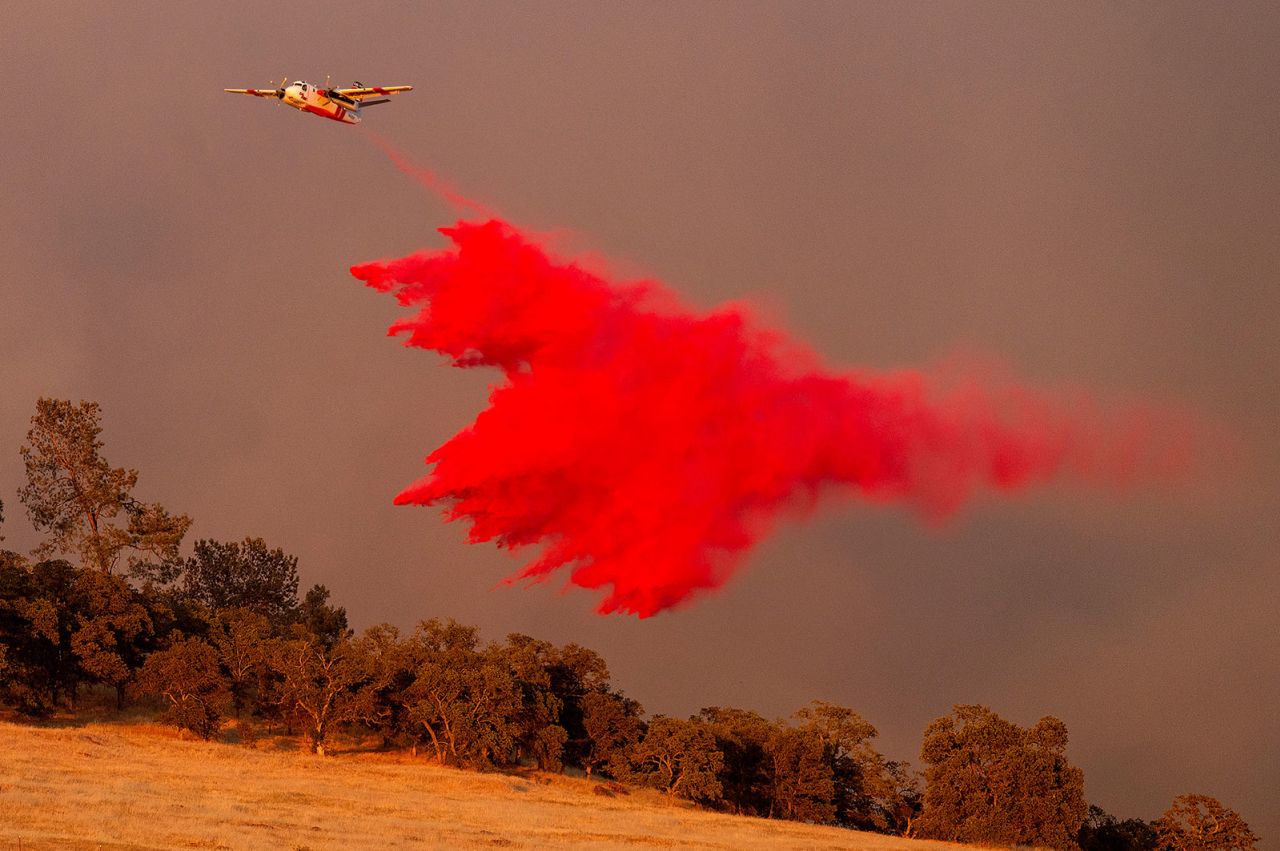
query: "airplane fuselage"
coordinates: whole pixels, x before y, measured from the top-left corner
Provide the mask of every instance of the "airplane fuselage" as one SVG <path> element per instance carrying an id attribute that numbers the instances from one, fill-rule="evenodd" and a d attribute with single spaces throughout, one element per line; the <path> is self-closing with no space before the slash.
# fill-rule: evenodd
<path id="1" fill-rule="evenodd" d="M 387 103 L 393 95 L 411 91 L 415 87 L 408 85 L 384 86 L 367 86 L 357 81 L 353 87 L 331 87 L 327 81 L 323 88 L 299 79 L 288 85 L 282 80 L 278 87 L 268 89 L 250 88 L 226 88 L 225 92 L 263 98 L 275 99 L 300 111 L 343 123 L 352 125 L 360 123 L 363 107 Z"/>
<path id="2" fill-rule="evenodd" d="M 296 82 L 284 88 L 284 93 L 280 100 L 287 105 L 304 112 L 348 124 L 360 123 L 359 106 L 353 101 L 345 103 L 323 94 L 321 89 L 311 84 L 303 82 Z"/>

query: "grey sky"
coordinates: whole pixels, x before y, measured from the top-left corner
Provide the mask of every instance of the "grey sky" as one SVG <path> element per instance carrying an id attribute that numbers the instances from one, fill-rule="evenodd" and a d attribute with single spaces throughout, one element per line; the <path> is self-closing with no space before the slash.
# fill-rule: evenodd
<path id="1" fill-rule="evenodd" d="M 141 470 L 140 494 L 195 517 L 194 537 L 259 536 L 300 556 L 304 583 L 325 582 L 359 626 L 441 616 L 599 649 L 621 685 L 653 712 L 685 714 L 718 703 L 784 715 L 814 697 L 850 704 L 879 727 L 886 752 L 915 761 L 922 728 L 956 702 L 980 702 L 1023 724 L 1052 713 L 1066 720 L 1090 800 L 1121 816 L 1155 817 L 1179 792 L 1206 792 L 1241 810 L 1271 849 L 1279 836 L 1280 740 L 1270 710 L 1280 702 L 1278 430 L 1280 361 L 1280 17 L 1272 4 L 440 3 L 46 3 L 4 17 L 0 69 L 11 97 L 0 131 L 0 481 L 9 547 L 34 543 L 14 494 L 22 471 L 17 451 L 38 395 L 96 399 L 104 406 L 109 459 Z M 771 538 L 724 593 L 652 620 L 594 617 L 588 593 L 490 588 L 516 565 L 425 510 L 392 508 L 391 496 L 422 472 L 421 458 L 483 407 L 489 375 L 458 372 L 382 336 L 397 308 L 348 278 L 348 264 L 434 245 L 451 212 L 396 172 L 356 129 L 220 90 L 328 75 L 418 86 L 417 91 L 367 113 L 368 127 L 519 224 L 571 233 L 570 243 L 666 281 L 700 306 L 747 296 L 839 366 L 916 366 L 965 348 L 998 355 L 1035 383 L 1089 385 L 1105 395 L 1180 401 L 1232 428 L 1248 448 L 1246 462 L 1173 492 L 1142 486 L 1120 495 L 1056 487 L 1015 502 L 980 501 L 943 529 L 931 531 L 897 510 L 840 504 Z"/>

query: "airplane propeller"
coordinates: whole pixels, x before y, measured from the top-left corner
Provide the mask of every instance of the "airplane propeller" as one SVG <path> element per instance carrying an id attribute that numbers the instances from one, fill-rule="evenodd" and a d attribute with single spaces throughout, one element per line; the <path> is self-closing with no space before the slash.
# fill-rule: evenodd
<path id="1" fill-rule="evenodd" d="M 285 96 L 285 84 L 287 80 L 287 77 L 282 77 L 279 87 L 275 89 L 275 94 L 278 100 L 282 101 Z"/>

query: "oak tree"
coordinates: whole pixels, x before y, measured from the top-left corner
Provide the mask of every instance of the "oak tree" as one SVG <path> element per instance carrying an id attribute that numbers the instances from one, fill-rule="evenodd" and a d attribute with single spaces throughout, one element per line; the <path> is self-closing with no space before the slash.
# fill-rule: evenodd
<path id="1" fill-rule="evenodd" d="M 769 775 L 770 816 L 816 823 L 831 823 L 835 817 L 835 782 L 827 744 L 815 729 L 778 726 L 765 743 L 764 749 Z"/>
<path id="2" fill-rule="evenodd" d="M 82 570 L 77 575 L 78 595 L 83 603 L 76 617 L 76 628 L 71 637 L 71 645 L 83 671 L 89 678 L 115 688 L 118 708 L 123 708 L 125 700 L 125 687 L 144 660 L 145 643 L 152 635 L 153 623 L 145 606 L 133 589 L 121 578 L 90 570 Z"/>
<path id="3" fill-rule="evenodd" d="M 642 732 L 641 718 L 643 711 L 639 703 L 614 692 L 606 691 L 590 691 L 581 698 L 582 723 L 585 744 L 580 753 L 580 761 L 588 776 L 598 769 L 615 778 L 625 771 L 625 755 L 640 739 Z"/>
<path id="4" fill-rule="evenodd" d="M 716 747 L 715 735 L 707 724 L 699 720 L 686 720 L 658 715 L 650 722 L 643 738 L 629 753 L 629 779 L 659 789 L 670 798 L 677 796 L 692 800 L 714 801 L 720 798 L 723 791 L 718 775 L 723 765 L 723 756 Z"/>
<path id="5" fill-rule="evenodd" d="M 550 771 L 561 771 L 564 747 L 568 739 L 568 732 L 560 723 L 564 702 L 553 686 L 552 671 L 558 667 L 560 654 L 553 644 L 513 632 L 501 650 L 504 660 L 520 691 L 520 703 L 515 719 L 517 726 L 516 744 L 520 753 L 532 759 L 539 769 Z"/>
<path id="6" fill-rule="evenodd" d="M 216 654 L 218 663 L 225 678 L 235 716 L 239 718 L 243 711 L 253 706 L 261 693 L 264 676 L 267 672 L 270 625 L 263 615 L 248 609 L 228 608 L 213 612 L 208 623 L 208 640 Z"/>
<path id="7" fill-rule="evenodd" d="M 40 562 L 29 566 L 20 556 L 0 558 L 0 699 L 28 715 L 46 715 L 62 703 L 72 701 L 82 673 L 71 644 L 81 603 L 76 579 L 78 571 L 70 563 L 61 560 Z"/>
<path id="8" fill-rule="evenodd" d="M 765 751 L 766 745 L 779 728 L 779 723 L 766 719 L 754 711 L 727 707 L 709 707 L 702 710 L 699 717 L 708 724 L 714 735 L 723 760 L 719 776 L 722 786 L 722 801 L 727 808 L 736 813 L 763 817 L 769 814 L 772 800 L 770 767 Z"/>
<path id="9" fill-rule="evenodd" d="M 432 620 L 421 623 L 409 642 L 415 664 L 413 680 L 404 692 L 408 715 L 420 733 L 430 741 L 436 761 L 484 767 L 512 761 L 519 739 L 523 733 L 524 693 L 503 647 L 496 645 L 480 646 L 477 628 L 450 621 Z"/>
<path id="10" fill-rule="evenodd" d="M 1077 836 L 1077 841 L 1082 851 L 1155 851 L 1157 844 L 1156 832 L 1153 826 L 1138 818 L 1131 818 L 1120 821 L 1097 805 L 1091 805 Z"/>
<path id="11" fill-rule="evenodd" d="M 25 443 L 20 450 L 25 465 L 26 483 L 18 493 L 35 528 L 48 536 L 35 553 L 43 559 L 53 554 L 77 553 L 84 565 L 110 574 L 125 551 L 132 551 L 131 562 L 139 563 L 151 558 L 172 562 L 191 521 L 186 515 L 170 515 L 161 505 L 144 503 L 131 495 L 139 477 L 136 470 L 112 467 L 103 456 L 99 404 L 83 401 L 77 405 L 65 400 L 41 398 Z"/>
<path id="12" fill-rule="evenodd" d="M 136 688 L 140 694 L 160 697 L 165 704 L 164 719 L 207 740 L 212 738 L 220 728 L 224 709 L 230 695 L 220 667 L 217 650 L 199 638 L 183 638 L 176 641 L 168 648 L 151 654 L 138 673 Z"/>
<path id="13" fill-rule="evenodd" d="M 1048 716 L 1026 730 L 1007 721 L 981 705 L 956 705 L 951 715 L 936 719 L 926 728 L 921 754 L 925 769 L 924 807 L 917 823 L 920 836 L 969 843 L 1004 845 L 1031 845 L 1072 850 L 1087 809 L 1083 795 L 1083 773 L 1068 763 L 1065 754 L 1068 733 L 1062 721 Z"/>
<path id="14" fill-rule="evenodd" d="M 904 834 L 919 809 L 919 792 L 914 776 L 904 763 L 887 760 L 871 743 L 878 735 L 876 728 L 851 709 L 823 701 L 812 701 L 810 705 L 796 712 L 793 719 L 803 728 L 814 731 L 826 743 L 835 787 L 834 793 L 835 819 L 840 824 L 857 829 Z"/>
<path id="15" fill-rule="evenodd" d="M 366 688 L 372 677 L 369 662 L 358 643 L 345 637 L 330 645 L 298 628 L 293 637 L 274 641 L 268 662 L 281 679 L 279 699 L 281 710 L 305 723 L 311 751 L 324 757 L 332 732 L 340 725 L 361 720 L 368 715 L 369 692 Z"/>
<path id="16" fill-rule="evenodd" d="M 1156 834 L 1158 847 L 1164 851 L 1255 851 L 1258 839 L 1241 815 L 1212 797 L 1198 794 L 1185 794 L 1175 798 L 1171 806 L 1153 824 Z"/>
<path id="17" fill-rule="evenodd" d="M 195 542 L 193 555 L 183 564 L 183 585 L 186 596 L 211 611 L 234 608 L 246 609 L 264 616 L 279 630 L 292 621 L 298 608 L 297 592 L 298 588 L 297 558 L 287 554 L 280 548 L 270 548 L 262 538 L 247 537 L 241 542 L 221 542 L 205 539 Z"/>

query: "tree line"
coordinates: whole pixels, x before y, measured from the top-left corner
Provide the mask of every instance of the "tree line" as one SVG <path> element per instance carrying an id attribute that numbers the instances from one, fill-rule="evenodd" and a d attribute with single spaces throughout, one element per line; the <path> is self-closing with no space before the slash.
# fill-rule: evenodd
<path id="1" fill-rule="evenodd" d="M 298 559 L 254 536 L 231 542 L 197 539 L 186 557 L 180 551 L 192 519 L 135 498 L 138 471 L 111 467 L 103 455 L 99 405 L 41 398 L 21 452 L 27 477 L 17 494 L 42 542 L 29 556 L 0 548 L 0 702 L 31 718 L 75 710 L 86 691 L 107 689 L 120 709 L 131 703 L 157 706 L 164 720 L 205 739 L 228 736 L 249 744 L 264 729 L 304 736 L 312 751 L 323 756 L 339 736 L 373 737 L 386 749 L 404 749 L 437 763 L 479 769 L 531 766 L 543 771 L 577 770 L 600 782 L 600 794 L 617 794 L 633 783 L 722 811 L 960 842 L 1106 851 L 1181 851 L 1254 848 L 1257 839 L 1239 814 L 1207 795 L 1180 795 L 1158 820 L 1117 819 L 1085 801 L 1083 772 L 1066 758 L 1067 727 L 1052 716 L 1024 729 L 980 705 L 959 705 L 924 730 L 920 773 L 876 750 L 877 729 L 852 709 L 817 700 L 786 718 L 773 720 L 748 709 L 709 706 L 693 717 L 646 716 L 640 704 L 615 686 L 602 656 L 578 644 L 555 645 L 520 633 L 484 642 L 476 628 L 450 620 L 428 619 L 407 633 L 383 623 L 356 633 L 322 584 L 299 593 Z"/>

